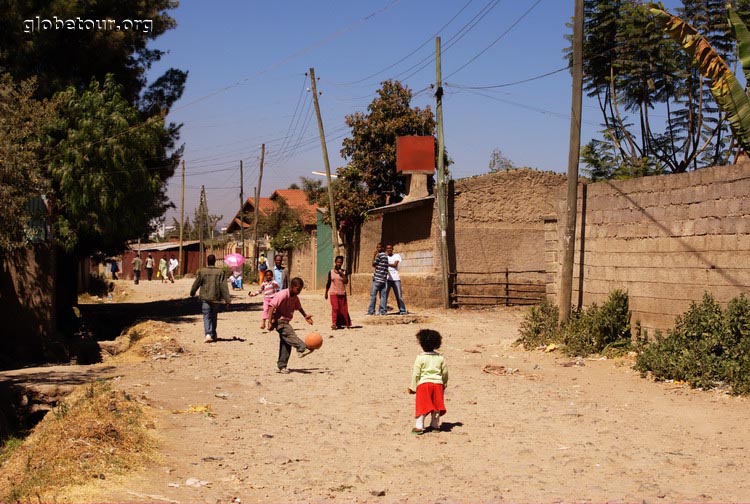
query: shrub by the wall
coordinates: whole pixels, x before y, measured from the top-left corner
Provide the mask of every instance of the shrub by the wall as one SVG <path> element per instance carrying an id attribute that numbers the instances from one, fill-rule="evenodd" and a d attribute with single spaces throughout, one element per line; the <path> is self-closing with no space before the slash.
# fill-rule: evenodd
<path id="1" fill-rule="evenodd" d="M 694 387 L 709 388 L 725 385 L 730 386 L 735 393 L 750 393 L 750 312 L 750 300 L 743 295 L 731 301 L 725 311 L 710 294 L 705 293 L 701 304 L 692 303 L 687 312 L 675 319 L 675 327 L 664 336 L 658 333 L 653 341 L 645 341 L 640 345 L 635 367 L 642 375 L 650 371 L 655 378 L 665 380 L 670 379 L 684 381 Z"/>
<path id="2" fill-rule="evenodd" d="M 585 357 L 592 354 L 610 353 L 616 349 L 620 350 L 629 348 L 631 339 L 629 301 L 627 293 L 621 290 L 613 290 L 601 307 L 594 303 L 586 309 L 579 312 L 573 311 L 569 322 L 562 330 L 563 336 L 562 340 L 565 345 L 564 349 L 567 354 Z"/>
<path id="3" fill-rule="evenodd" d="M 563 327 L 558 327 L 559 310 L 547 300 L 538 306 L 532 307 L 522 323 L 520 329 L 521 338 L 517 341 L 527 350 L 552 343 L 560 343 L 564 345 L 564 350 L 568 355 L 586 356 L 596 353 L 608 353 L 616 349 L 629 348 L 631 336 L 630 329 L 630 314 L 628 296 L 626 292 L 619 290 L 613 290 L 601 307 L 595 304 L 582 311 L 573 311 L 569 322 Z"/>
<path id="4" fill-rule="evenodd" d="M 559 311 L 556 305 L 545 299 L 542 303 L 536 306 L 532 306 L 522 322 L 519 329 L 520 337 L 515 344 L 522 344 L 525 350 L 533 349 L 540 346 L 558 342 L 560 337 L 558 329 Z"/>

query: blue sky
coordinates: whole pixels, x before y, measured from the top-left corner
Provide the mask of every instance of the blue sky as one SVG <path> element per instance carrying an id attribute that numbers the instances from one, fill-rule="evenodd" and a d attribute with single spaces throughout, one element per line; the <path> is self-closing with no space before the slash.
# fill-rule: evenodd
<path id="1" fill-rule="evenodd" d="M 261 142 L 268 144 L 262 184 L 262 197 L 324 167 L 305 73 L 314 66 L 332 169 L 345 164 L 339 153 L 342 139 L 348 132 L 344 124 L 345 115 L 365 110 L 382 80 L 396 77 L 418 93 L 413 105 L 434 107 L 434 97 L 428 86 L 435 82 L 434 36 L 439 33 L 443 42 L 442 68 L 445 87 L 444 108 L 446 147 L 455 164 L 451 168 L 454 179 L 487 172 L 491 151 L 497 147 L 517 165 L 559 172 L 566 171 L 572 77 L 565 71 L 519 85 L 483 90 L 469 90 L 461 87 L 503 85 L 563 68 L 566 27 L 573 13 L 573 0 L 428 0 L 218 1 L 184 0 L 172 14 L 178 26 L 157 39 L 152 46 L 169 52 L 149 73 L 153 79 L 171 66 L 189 71 L 185 93 L 170 113 L 169 120 L 183 123 L 181 142 L 185 144 L 186 176 L 186 215 L 193 216 L 202 184 L 206 186 L 209 210 L 229 220 L 239 208 L 239 162 L 243 159 L 246 197 L 251 195 L 257 181 Z M 592 103 L 584 103 L 583 143 L 596 134 L 599 115 Z M 171 200 L 180 205 L 179 170 L 168 186 Z M 168 224 L 179 213 L 179 207 L 167 213 Z"/>

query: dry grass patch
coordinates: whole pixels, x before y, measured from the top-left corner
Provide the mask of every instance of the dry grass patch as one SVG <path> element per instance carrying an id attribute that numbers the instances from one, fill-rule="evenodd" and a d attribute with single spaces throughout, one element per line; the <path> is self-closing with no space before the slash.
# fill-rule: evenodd
<path id="1" fill-rule="evenodd" d="M 117 361 L 138 361 L 144 358 L 174 358 L 185 351 L 177 340 L 174 328 L 167 323 L 159 321 L 145 321 L 135 324 L 124 333 L 113 341 L 109 342 L 100 342 L 100 346 L 104 351 L 104 357 L 111 356 L 117 356 Z"/>
<path id="2" fill-rule="evenodd" d="M 86 484 L 94 479 L 99 480 L 140 468 L 151 459 L 154 443 L 146 433 L 144 412 L 138 404 L 121 391 L 114 390 L 109 382 L 97 382 L 79 388 L 49 413 L 36 427 L 28 438 L 0 465 L 0 502 L 28 501 L 51 502 L 64 498 L 66 487 Z"/>

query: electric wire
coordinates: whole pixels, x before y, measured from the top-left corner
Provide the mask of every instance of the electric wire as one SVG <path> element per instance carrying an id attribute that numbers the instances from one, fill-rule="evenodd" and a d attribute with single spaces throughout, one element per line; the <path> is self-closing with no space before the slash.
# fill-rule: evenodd
<path id="1" fill-rule="evenodd" d="M 517 25 L 525 18 L 540 4 L 542 0 L 536 0 L 536 2 L 519 17 L 502 33 L 487 46 L 460 67 L 449 74 L 445 78 L 449 78 L 457 73 L 473 62 L 503 38 Z"/>
<path id="2" fill-rule="evenodd" d="M 387 71 L 401 63 L 416 53 L 426 45 L 432 41 L 458 17 L 474 0 L 470 0 L 465 3 L 453 17 L 436 31 L 431 37 L 427 39 L 415 49 L 400 59 L 388 66 L 380 70 L 358 80 L 346 83 L 337 83 L 330 81 L 326 81 L 337 86 L 351 86 L 359 84 Z"/>

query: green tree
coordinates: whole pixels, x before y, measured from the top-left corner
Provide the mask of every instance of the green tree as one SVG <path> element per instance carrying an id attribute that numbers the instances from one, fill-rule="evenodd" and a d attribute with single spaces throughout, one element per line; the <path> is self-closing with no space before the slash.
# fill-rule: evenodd
<path id="1" fill-rule="evenodd" d="M 287 251 L 298 248 L 308 242 L 309 236 L 305 232 L 299 215 L 297 211 L 289 206 L 283 197 L 276 198 L 276 208 L 268 214 L 260 216 L 258 225 L 259 233 L 272 236 L 271 243 L 272 247 L 278 251 Z"/>
<path id="2" fill-rule="evenodd" d="M 62 99 L 69 102 L 71 90 L 84 94 L 94 79 L 104 90 L 105 80 L 110 79 L 118 84 L 118 95 L 138 113 L 129 112 L 127 120 L 106 127 L 110 140 L 99 134 L 91 139 L 108 145 L 119 142 L 119 134 L 132 139 L 131 131 L 143 127 L 149 139 L 135 163 L 155 173 L 163 186 L 174 172 L 183 150 L 176 147 L 180 126 L 173 123 L 166 124 L 162 119 L 183 92 L 188 73 L 171 67 L 149 85 L 145 74 L 165 53 L 148 45 L 152 41 L 177 25 L 168 12 L 179 4 L 176 0 L 94 0 L 36 1 L 28 0 L 0 1 L 0 73 L 8 73 L 18 80 L 33 76 L 38 77 L 37 98 L 50 98 L 59 93 L 66 94 Z M 64 215 L 58 219 L 64 242 L 69 246 L 71 237 L 102 217 L 94 215 L 101 209 L 96 200 L 118 201 L 117 188 L 104 184 L 96 188 L 100 191 L 98 198 L 82 197 L 72 203 L 64 202 L 67 193 L 51 195 L 57 205 L 77 208 L 76 212 L 88 214 L 85 223 L 72 223 Z M 51 29 L 36 31 L 31 22 L 37 18 L 54 20 L 111 20 L 124 25 L 123 21 L 142 20 L 151 24 L 127 30 L 105 29 L 101 27 L 78 29 Z M 71 130 L 68 135 L 70 142 L 59 146 L 64 151 L 56 152 L 54 145 L 48 147 L 47 157 L 53 159 L 78 157 L 77 164 L 82 165 L 91 153 L 71 151 L 76 143 L 83 144 L 83 130 L 78 134 Z M 97 232 L 101 234 L 116 227 L 123 229 L 136 227 L 129 220 L 130 210 L 125 209 L 107 218 L 110 223 Z M 145 202 L 147 214 L 154 207 L 167 208 L 163 190 L 151 190 L 157 201 Z M 72 127 L 85 124 L 72 117 L 61 119 Z M 111 239 L 107 238 L 104 247 L 119 241 L 122 235 L 119 231 Z M 68 180 L 58 177 L 55 188 L 71 186 Z M 137 235 L 145 235 L 149 230 L 147 222 Z M 74 108 L 66 107 L 61 114 L 74 113 Z M 60 170 L 58 162 L 50 171 Z M 136 143 L 127 149 L 134 153 Z M 155 134 L 159 143 L 150 141 Z M 103 191 L 116 190 L 111 195 Z"/>
<path id="3" fill-rule="evenodd" d="M 34 100 L 35 81 L 32 79 L 16 84 L 8 74 L 0 75 L 0 199 L 3 203 L 0 207 L 0 251 L 6 251 L 25 246 L 35 237 L 29 225 L 30 217 L 28 207 L 30 198 L 39 197 L 49 194 L 50 186 L 39 161 L 42 155 L 44 130 L 54 118 L 56 101 Z"/>
<path id="4" fill-rule="evenodd" d="M 351 137 L 343 139 L 341 154 L 357 175 L 369 194 L 376 196 L 377 205 L 383 205 L 387 201 L 396 202 L 401 200 L 406 189 L 405 178 L 397 175 L 396 168 L 396 137 L 408 135 L 434 135 L 436 125 L 434 116 L 429 106 L 424 109 L 417 107 L 411 107 L 412 91 L 398 81 L 387 80 L 382 83 L 381 88 L 377 90 L 377 97 L 368 105 L 367 114 L 359 112 L 346 116 L 345 122 L 351 129 Z"/>
<path id="5" fill-rule="evenodd" d="M 189 217 L 185 217 L 183 225 L 183 240 L 190 240 L 197 239 L 197 232 L 194 232 L 194 229 Z M 174 229 L 173 234 L 179 237 L 180 228 L 180 224 L 176 217 L 173 217 L 172 226 Z"/>
<path id="6" fill-rule="evenodd" d="M 108 74 L 112 74 L 117 82 L 123 86 L 122 95 L 131 104 L 137 104 L 146 85 L 146 71 L 163 56 L 164 51 L 149 47 L 149 43 L 177 25 L 167 12 L 178 6 L 177 0 L 65 0 L 61 1 L 41 0 L 3 0 L 0 4 L 0 72 L 8 72 L 18 80 L 36 76 L 39 81 L 38 96 L 48 97 L 71 86 L 80 90 L 88 86 L 92 78 L 102 83 Z M 111 19 L 118 23 L 128 20 L 152 20 L 150 31 L 146 25 L 130 30 L 92 29 L 56 29 L 36 31 L 25 20 L 34 20 L 38 16 L 42 19 L 74 20 L 78 18 L 96 20 Z"/>
<path id="7" fill-rule="evenodd" d="M 160 153 L 162 147 L 163 120 L 157 116 L 142 124 L 139 111 L 121 96 L 121 87 L 109 75 L 101 85 L 93 79 L 88 89 L 80 92 L 73 88 L 59 94 L 60 102 L 60 116 L 49 129 L 47 172 L 53 191 L 53 214 L 55 218 L 55 234 L 58 241 L 66 250 L 86 254 L 96 250 L 114 251 L 124 246 L 126 241 L 139 237 L 168 207 L 165 191 L 165 177 L 170 173 L 149 169 L 147 161 Z"/>
<path id="8" fill-rule="evenodd" d="M 710 82 L 710 90 L 717 103 L 726 116 L 740 150 L 748 151 L 750 147 L 750 99 L 746 91 L 739 82 L 727 62 L 705 36 L 698 33 L 696 29 L 684 20 L 657 8 L 652 8 L 651 12 L 655 17 L 656 22 L 677 42 L 682 45 L 686 53 L 692 57 L 702 76 Z M 746 80 L 750 78 L 750 34 L 745 23 L 733 9 L 727 8 L 730 21 L 738 42 L 738 50 Z"/>
<path id="9" fill-rule="evenodd" d="M 327 199 L 327 187 L 323 186 L 322 180 L 305 177 L 299 177 L 302 185 L 301 189 L 305 192 L 307 199 L 309 203 L 321 206 L 327 206 L 327 202 L 324 201 Z"/>
<path id="10" fill-rule="evenodd" d="M 723 163 L 727 161 L 728 123 L 710 93 L 709 83 L 690 62 L 690 58 L 655 26 L 652 15 L 638 3 L 630 0 L 585 0 L 584 84 L 588 95 L 597 100 L 603 120 L 603 141 L 611 144 L 611 149 L 592 144 L 583 160 L 593 172 L 601 172 L 602 166 L 614 161 L 619 167 L 608 171 L 619 177 L 668 172 L 681 172 L 703 166 Z M 723 53 L 731 57 L 734 51 L 734 42 L 726 18 L 726 8 L 723 2 L 715 0 L 683 0 L 680 12 L 687 19 L 704 28 Z M 750 13 L 750 1 L 738 0 L 737 6 L 744 18 Z M 616 151 L 617 155 L 601 158 L 598 154 Z"/>

